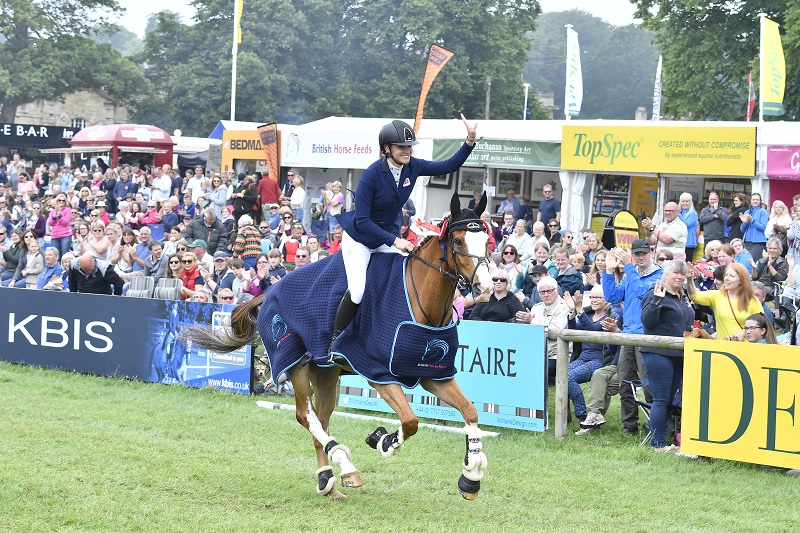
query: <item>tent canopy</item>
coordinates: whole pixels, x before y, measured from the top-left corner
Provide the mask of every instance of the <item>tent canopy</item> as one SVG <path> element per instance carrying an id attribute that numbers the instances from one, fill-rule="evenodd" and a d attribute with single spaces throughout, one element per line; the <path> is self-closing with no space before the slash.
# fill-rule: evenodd
<path id="1" fill-rule="evenodd" d="M 154 126 L 125 124 L 115 124 L 111 125 L 100 125 L 87 127 L 75 134 L 70 143 L 73 147 L 104 145 L 147 146 L 155 148 L 171 150 L 175 143 L 167 132 Z"/>

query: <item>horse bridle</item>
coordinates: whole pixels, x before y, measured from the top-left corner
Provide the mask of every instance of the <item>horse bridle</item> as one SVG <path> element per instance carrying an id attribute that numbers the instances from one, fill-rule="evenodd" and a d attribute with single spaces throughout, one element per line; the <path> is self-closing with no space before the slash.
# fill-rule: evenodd
<path id="1" fill-rule="evenodd" d="M 450 249 L 450 257 L 454 267 L 455 275 L 413 253 L 409 255 L 426 265 L 434 269 L 451 281 L 453 292 L 460 281 L 472 287 L 477 271 L 482 264 L 486 264 L 488 270 L 488 258 L 456 250 L 454 244 L 453 230 L 464 229 L 471 232 L 483 231 L 489 233 L 488 226 L 481 219 L 466 219 L 449 224 L 447 219 L 441 230 L 444 234 Z M 476 261 L 475 267 L 469 280 L 459 272 L 456 256 L 468 257 Z M 450 309 L 445 308 L 441 318 L 438 322 L 434 322 L 427 314 L 422 306 L 421 301 L 413 276 L 411 276 L 411 283 L 418 306 L 426 320 L 433 325 L 442 324 Z M 449 262 L 447 257 L 443 255 L 440 261 L 444 263 Z"/>

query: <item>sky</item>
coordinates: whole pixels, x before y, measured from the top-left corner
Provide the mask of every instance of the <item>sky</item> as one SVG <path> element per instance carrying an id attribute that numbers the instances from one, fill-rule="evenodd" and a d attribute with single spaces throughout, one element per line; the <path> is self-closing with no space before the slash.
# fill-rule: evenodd
<path id="1" fill-rule="evenodd" d="M 627 0 L 539 0 L 543 12 L 563 11 L 573 9 L 580 9 L 599 17 L 614 25 L 620 26 L 629 24 L 633 22 L 634 6 Z M 146 0 L 119 0 L 120 4 L 127 9 L 126 15 L 118 22 L 129 30 L 142 37 L 148 16 L 165 9 L 177 12 L 183 16 L 185 22 L 190 22 L 194 11 L 190 4 L 190 0 Z"/>

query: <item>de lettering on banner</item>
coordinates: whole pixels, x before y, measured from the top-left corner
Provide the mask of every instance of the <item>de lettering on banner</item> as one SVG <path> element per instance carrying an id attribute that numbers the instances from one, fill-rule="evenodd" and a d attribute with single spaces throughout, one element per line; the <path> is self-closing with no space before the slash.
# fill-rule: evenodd
<path id="1" fill-rule="evenodd" d="M 19 289 L 3 289 L 2 293 L 4 305 L 0 314 L 0 359 L 11 362 L 108 376 L 127 377 L 144 381 L 200 387 L 208 386 L 249 395 L 251 388 L 252 347 L 248 346 L 230 353 L 217 353 L 182 344 L 177 337 L 183 326 L 197 323 L 223 327 L 228 324 L 233 306 L 150 299 Z"/>
<path id="2" fill-rule="evenodd" d="M 797 347 L 788 346 L 687 339 L 684 350 L 684 368 L 682 405 L 681 452 L 792 469 L 800 469 L 800 359 Z"/>
<path id="3" fill-rule="evenodd" d="M 457 371 L 455 378 L 466 396 L 477 407 L 479 424 L 534 431 L 545 431 L 547 427 L 547 397 L 545 331 L 544 327 L 522 324 L 462 321 L 458 327 L 459 345 L 455 360 Z M 339 406 L 383 412 L 393 411 L 362 376 L 346 376 L 341 379 Z M 405 393 L 416 416 L 440 420 L 463 421 L 461 414 L 455 409 L 443 403 L 418 385 Z"/>

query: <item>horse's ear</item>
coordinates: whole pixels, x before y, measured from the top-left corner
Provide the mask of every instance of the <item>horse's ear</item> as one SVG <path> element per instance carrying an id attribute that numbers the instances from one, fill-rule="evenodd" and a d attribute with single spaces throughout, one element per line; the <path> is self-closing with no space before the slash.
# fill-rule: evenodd
<path id="1" fill-rule="evenodd" d="M 484 213 L 487 203 L 487 196 L 485 191 L 484 191 L 479 202 L 475 208 L 474 211 L 477 216 L 479 216 Z"/>
<path id="2" fill-rule="evenodd" d="M 451 199 L 450 209 L 451 217 L 461 212 L 461 206 L 459 197 L 457 192 L 454 193 Z"/>

